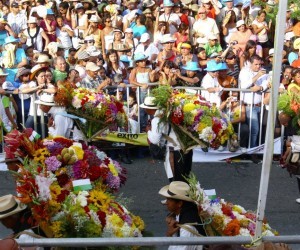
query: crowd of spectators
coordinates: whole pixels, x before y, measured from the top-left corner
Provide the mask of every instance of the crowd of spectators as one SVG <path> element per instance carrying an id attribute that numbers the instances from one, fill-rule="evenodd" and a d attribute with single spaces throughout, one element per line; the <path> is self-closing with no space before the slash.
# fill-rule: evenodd
<path id="1" fill-rule="evenodd" d="M 203 87 L 202 95 L 213 104 L 231 113 L 231 119 L 246 140 L 240 141 L 243 148 L 254 147 L 261 143 L 260 118 L 268 103 L 268 95 L 264 93 L 272 86 L 271 77 L 274 48 L 275 17 L 278 13 L 278 1 L 266 0 L 181 0 L 166 0 L 162 1 L 146 0 L 104 0 L 98 2 L 94 0 L 70 0 L 66 1 L 42 0 L 22 0 L 8 2 L 0 1 L 0 43 L 2 50 L 0 60 L 0 80 L 2 97 L 1 114 L 6 132 L 24 125 L 28 127 L 34 127 L 33 107 L 42 93 L 50 95 L 55 94 L 59 82 L 69 81 L 75 88 L 82 87 L 106 91 L 129 103 L 135 102 L 128 109 L 130 113 L 131 132 L 143 132 L 147 124 L 147 114 L 138 108 L 138 104 L 143 102 L 154 82 L 175 86 Z M 279 15 L 286 15 L 285 45 L 282 54 L 282 63 L 283 71 L 280 91 L 299 91 L 299 55 L 300 41 L 299 20 L 294 18 L 299 10 L 297 4 L 291 2 L 287 7 L 287 12 Z M 224 91 L 223 88 L 233 88 L 250 89 L 252 92 Z M 41 109 L 37 107 L 38 123 L 40 123 Z M 14 95 L 9 95 L 4 90 L 13 91 Z M 107 88 L 115 85 L 119 90 Z M 131 83 L 130 91 L 125 87 Z"/>

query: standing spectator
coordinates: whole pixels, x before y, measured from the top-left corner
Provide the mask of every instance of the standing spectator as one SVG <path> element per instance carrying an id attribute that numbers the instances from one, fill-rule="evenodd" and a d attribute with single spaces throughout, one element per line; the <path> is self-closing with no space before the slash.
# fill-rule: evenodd
<path id="1" fill-rule="evenodd" d="M 250 58 L 254 55 L 256 55 L 256 43 L 254 41 L 250 40 L 246 43 L 245 51 L 243 53 L 240 58 L 240 69 L 242 69 L 244 67 L 249 67 L 251 63 L 250 62 Z"/>
<path id="2" fill-rule="evenodd" d="M 221 54 L 222 50 L 222 48 L 218 40 L 218 37 L 214 34 L 209 34 L 207 37 L 208 41 L 204 46 L 205 51 L 207 56 L 209 57 L 214 53 Z"/>
<path id="3" fill-rule="evenodd" d="M 240 88 L 245 89 L 250 89 L 253 93 L 249 92 L 241 93 L 241 100 L 243 100 L 246 106 L 247 118 L 251 133 L 250 148 L 258 146 L 259 125 L 262 97 L 261 91 L 267 90 L 267 76 L 266 71 L 261 69 L 262 60 L 259 56 L 255 55 L 250 58 L 250 67 L 244 67 L 241 71 L 239 75 L 239 84 Z"/>
<path id="4" fill-rule="evenodd" d="M 7 20 L 6 22 L 3 18 L 0 18 L 0 46 L 2 46 L 4 44 L 5 40 L 6 37 L 11 36 L 16 37 L 16 35 L 11 28 L 9 24 L 8 26 Z"/>
<path id="5" fill-rule="evenodd" d="M 20 34 L 23 30 L 27 28 L 27 18 L 25 14 L 20 13 L 19 4 L 16 2 L 12 2 L 11 7 L 11 11 L 7 16 L 7 21 L 10 26 L 12 30 L 15 34 Z"/>
<path id="6" fill-rule="evenodd" d="M 133 30 L 131 28 L 127 28 L 124 33 L 125 33 L 125 36 L 124 43 L 128 45 L 129 48 L 132 48 L 132 52 L 134 53 L 139 43 L 138 39 L 133 37 Z M 142 36 L 148 33 L 144 33 L 141 37 L 140 41 L 141 39 L 142 41 Z M 143 40 L 145 40 L 144 38 Z"/>
<path id="7" fill-rule="evenodd" d="M 214 19 L 215 21 L 217 16 L 220 12 L 220 10 L 218 6 L 218 2 L 215 0 L 202 0 L 203 7 L 206 9 L 207 13 L 207 15 L 208 17 Z"/>
<path id="8" fill-rule="evenodd" d="M 40 25 L 40 27 L 44 30 L 48 37 L 50 42 L 56 42 L 56 30 L 57 24 L 55 20 L 54 11 L 53 13 L 52 9 L 47 9 L 47 14 L 41 22 Z"/>
<path id="9" fill-rule="evenodd" d="M 140 44 L 136 47 L 135 54 L 141 53 L 148 57 L 148 60 L 151 62 L 149 63 L 154 63 L 156 60 L 159 53 L 159 51 L 157 47 L 152 43 L 150 39 L 150 35 L 148 33 L 144 33 L 141 37 L 140 42 Z"/>
<path id="10" fill-rule="evenodd" d="M 114 37 L 113 33 L 114 29 L 112 26 L 112 23 L 111 18 L 109 15 L 105 15 L 103 18 L 103 19 L 105 26 L 102 31 L 101 34 L 102 48 L 102 52 L 104 60 L 106 60 L 106 52 L 107 54 L 109 44 L 113 42 Z"/>
<path id="11" fill-rule="evenodd" d="M 110 82 L 106 81 L 103 81 L 101 84 L 98 78 L 98 73 L 100 69 L 96 64 L 92 62 L 88 62 L 86 65 L 86 73 L 87 73 L 86 77 L 82 79 L 81 84 L 80 82 L 81 87 L 85 88 L 92 89 L 99 91 L 106 87 Z"/>
<path id="12" fill-rule="evenodd" d="M 177 14 L 172 12 L 172 8 L 174 7 L 174 3 L 170 0 L 164 0 L 163 3 L 164 12 L 163 14 L 159 16 L 159 21 L 162 22 L 160 21 L 166 22 L 167 26 L 167 30 L 166 33 L 170 33 L 172 35 L 177 31 L 178 27 L 181 23 L 181 21 L 178 15 Z"/>
<path id="13" fill-rule="evenodd" d="M 124 44 L 123 39 L 124 37 L 124 33 L 119 29 L 114 29 L 113 32 L 113 40 L 112 42 L 108 44 L 108 50 L 112 50 L 113 48 L 113 50 L 119 46 L 120 44 Z"/>
<path id="14" fill-rule="evenodd" d="M 215 20 L 211 18 L 207 17 L 206 9 L 204 7 L 200 7 L 198 10 L 198 20 L 194 23 L 193 28 L 193 34 L 196 39 L 197 44 L 199 44 L 199 46 L 202 46 L 208 42 L 208 35 L 213 34 L 217 36 L 217 37 L 219 41 L 219 30 L 218 28 Z"/>
<path id="15" fill-rule="evenodd" d="M 83 5 L 81 4 L 83 3 L 77 3 L 72 11 L 71 18 L 72 29 L 74 30 L 76 36 L 80 38 L 78 39 L 82 39 L 84 38 L 83 36 L 86 31 L 88 27 L 88 16 L 85 14 Z"/>
<path id="16" fill-rule="evenodd" d="M 137 38 L 139 40 L 141 37 L 141 35 L 147 32 L 147 29 L 145 25 L 146 23 L 146 18 L 144 14 L 136 14 L 136 18 L 135 18 L 134 22 L 131 23 L 130 27 L 133 31 L 134 38 Z"/>
<path id="17" fill-rule="evenodd" d="M 37 21 L 35 17 L 30 17 L 27 23 L 28 23 L 28 28 L 23 31 L 23 34 L 26 38 L 26 46 L 29 47 L 31 46 L 36 50 L 40 52 L 42 52 L 45 45 L 45 48 L 49 43 L 50 40 L 49 40 L 48 36 L 41 27 L 37 25 Z M 44 46 L 43 43 L 43 38 L 44 40 Z"/>
<path id="18" fill-rule="evenodd" d="M 238 80 L 239 73 L 240 71 L 239 66 L 237 62 L 237 57 L 233 51 L 229 51 L 226 55 L 225 57 L 225 61 L 227 65 L 228 69 L 227 71 L 227 75 L 232 76 L 234 77 L 237 82 Z"/>
<path id="19" fill-rule="evenodd" d="M 178 29 L 178 31 L 174 33 L 173 37 L 176 39 L 175 44 L 176 48 L 180 43 L 187 42 L 189 39 L 189 31 L 188 33 L 189 26 L 186 24 L 182 22 L 179 26 Z"/>
<path id="20" fill-rule="evenodd" d="M 173 50 L 175 39 L 170 35 L 172 34 L 165 34 L 162 39 L 161 44 L 163 44 L 163 50 L 160 52 L 159 52 L 157 60 L 159 66 L 162 66 L 165 61 L 171 61 L 173 62 L 175 60 L 176 56 L 175 52 Z"/>
<path id="21" fill-rule="evenodd" d="M 223 21 L 222 24 L 222 33 L 224 37 L 223 39 L 224 39 L 225 44 L 229 44 L 230 39 L 233 33 L 237 31 L 236 22 L 237 22 L 237 18 L 235 12 L 232 10 L 231 10 L 227 12 L 226 17 Z"/>
<path id="22" fill-rule="evenodd" d="M 239 9 L 235 7 L 234 6 L 233 0 L 223 0 L 224 5 L 225 3 L 225 7 L 223 7 L 220 11 L 220 12 L 217 16 L 217 23 L 222 23 L 222 21 L 223 21 L 225 17 L 228 12 L 228 11 L 233 10 L 235 13 L 237 18 L 238 16 L 239 18 L 240 14 Z"/>
<path id="23" fill-rule="evenodd" d="M 126 30 L 126 28 L 130 27 L 131 23 L 133 23 L 138 15 L 142 14 L 142 11 L 137 8 L 137 1 L 135 0 L 130 0 L 128 1 L 127 2 L 127 8 L 126 13 L 123 17 L 123 30 Z"/>
<path id="24" fill-rule="evenodd" d="M 64 23 L 63 18 L 64 17 L 58 16 L 56 19 L 57 24 L 56 31 L 57 42 L 59 42 L 64 50 L 64 53 L 66 57 L 68 57 L 69 49 L 73 47 L 71 38 L 74 36 L 74 32 L 69 25 Z"/>
<path id="25" fill-rule="evenodd" d="M 159 83 L 163 85 L 167 85 L 174 86 L 177 84 L 177 77 L 176 73 L 177 71 L 177 67 L 174 62 L 169 61 L 165 61 L 162 66 L 160 71 L 158 72 L 160 76 L 159 77 Z"/>
<path id="26" fill-rule="evenodd" d="M 98 15 L 92 15 L 90 19 L 89 20 L 89 24 L 88 28 L 85 33 L 84 36 L 90 36 L 92 35 L 95 42 L 94 46 L 98 49 L 100 49 L 102 44 L 101 39 L 101 31 L 98 26 L 99 26 L 100 21 L 101 21 Z"/>

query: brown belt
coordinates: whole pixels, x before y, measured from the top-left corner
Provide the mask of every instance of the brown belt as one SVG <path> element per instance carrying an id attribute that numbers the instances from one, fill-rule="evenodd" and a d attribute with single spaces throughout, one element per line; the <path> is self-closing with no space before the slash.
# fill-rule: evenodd
<path id="1" fill-rule="evenodd" d="M 245 106 L 250 107 L 252 106 L 261 107 L 261 103 L 256 103 L 258 104 L 245 104 Z"/>

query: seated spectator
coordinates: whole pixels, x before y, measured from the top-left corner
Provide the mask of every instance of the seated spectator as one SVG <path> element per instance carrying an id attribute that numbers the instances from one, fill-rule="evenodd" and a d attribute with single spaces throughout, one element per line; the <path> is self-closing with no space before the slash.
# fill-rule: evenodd
<path id="1" fill-rule="evenodd" d="M 187 63 L 192 61 L 194 62 L 198 62 L 197 56 L 196 55 L 192 53 L 192 47 L 190 43 L 186 42 L 187 43 L 181 43 L 177 46 L 178 54 L 175 59 L 175 63 L 179 68 L 180 69 L 182 74 L 186 73 L 184 72 L 186 71 L 182 68 L 187 65 Z"/>
<path id="2" fill-rule="evenodd" d="M 153 43 L 151 41 L 150 35 L 147 33 L 145 33 L 141 35 L 140 42 L 136 47 L 134 54 L 142 53 L 143 54 L 148 57 L 149 63 L 151 64 L 155 63 L 156 60 L 159 53 L 159 51 L 156 45 Z"/>
<path id="3" fill-rule="evenodd" d="M 209 34 L 207 37 L 208 41 L 204 46 L 205 51 L 207 56 L 209 57 L 214 53 L 216 53 L 221 54 L 222 48 L 219 42 L 218 43 L 218 38 L 217 36 L 213 34 Z"/>
<path id="4" fill-rule="evenodd" d="M 246 45 L 247 42 L 252 34 L 251 30 L 247 28 L 244 21 L 243 20 L 239 20 L 236 25 L 237 31 L 233 33 L 229 41 L 229 43 L 231 43 L 235 41 L 237 41 L 237 42 L 233 47 L 234 50 L 237 55 L 240 56 L 244 52 Z"/>
<path id="5" fill-rule="evenodd" d="M 134 134 L 139 133 L 138 120 L 138 112 L 139 114 L 138 106 L 136 98 L 136 94 L 131 92 L 129 95 L 127 103 L 128 103 L 128 113 L 127 111 L 130 127 L 130 133 Z M 125 108 L 127 108 L 126 105 Z"/>
<path id="6" fill-rule="evenodd" d="M 181 86 L 185 86 L 200 87 L 202 78 L 203 78 L 203 75 L 200 68 L 199 67 L 197 62 L 195 62 L 189 61 L 186 66 L 183 66 L 183 70 L 184 69 L 186 73 L 184 74 L 180 74 L 182 73 L 178 70 L 176 71 L 177 79 L 177 85 Z"/>
<path id="7" fill-rule="evenodd" d="M 172 34 L 164 34 L 161 43 L 163 46 L 163 50 L 160 52 L 159 52 L 157 60 L 158 62 L 158 66 L 160 66 L 161 67 L 165 61 L 174 61 L 176 57 L 176 55 L 173 50 L 174 44 L 176 40 L 170 35 Z"/>
<path id="8" fill-rule="evenodd" d="M 208 61 L 206 52 L 204 48 L 202 47 L 198 47 L 196 50 L 196 52 L 200 68 L 203 70 L 207 67 L 207 63 Z"/>
<path id="9" fill-rule="evenodd" d="M 227 65 L 228 69 L 227 71 L 227 75 L 232 76 L 234 77 L 237 82 L 239 74 L 240 71 L 239 66 L 237 62 L 237 57 L 233 51 L 229 51 L 226 55 L 225 57 L 225 61 Z"/>
<path id="10" fill-rule="evenodd" d="M 55 69 L 53 73 L 54 83 L 57 83 L 57 81 L 64 81 L 66 78 L 68 73 L 67 70 L 67 65 L 66 61 L 64 57 L 58 56 L 59 57 L 55 58 L 54 63 Z"/>

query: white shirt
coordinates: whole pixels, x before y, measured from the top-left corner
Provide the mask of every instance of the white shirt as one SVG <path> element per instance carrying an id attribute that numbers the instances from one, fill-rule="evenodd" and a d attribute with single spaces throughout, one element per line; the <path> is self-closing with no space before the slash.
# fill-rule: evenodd
<path id="1" fill-rule="evenodd" d="M 61 31 L 61 29 L 56 28 L 56 34 L 57 38 L 61 41 L 62 46 L 67 49 L 72 47 L 72 43 L 71 38 L 68 33 L 69 32 L 63 31 Z M 72 30 L 69 25 L 64 25 L 63 27 L 67 29 L 72 31 Z"/>
<path id="2" fill-rule="evenodd" d="M 37 35 L 37 37 L 33 39 L 34 44 L 32 44 L 32 40 L 30 36 L 29 37 L 28 29 L 24 30 L 24 33 L 27 38 L 26 44 L 28 47 L 32 46 L 36 47 L 34 48 L 40 52 L 42 52 L 43 48 L 43 40 L 42 35 L 41 33 L 45 31 L 40 27 L 39 32 Z M 30 31 L 30 35 L 33 36 L 34 36 L 37 31 L 38 30 L 33 30 L 35 31 Z"/>
<path id="3" fill-rule="evenodd" d="M 208 41 L 207 36 L 208 38 L 208 35 L 212 33 L 212 34 L 219 35 L 219 30 L 218 28 L 215 20 L 211 18 L 207 17 L 206 19 L 202 20 L 203 19 L 198 19 L 193 25 L 193 31 L 204 35 L 204 37 L 199 37 L 197 40 L 198 43 L 203 44 L 207 43 Z"/>
<path id="4" fill-rule="evenodd" d="M 241 89 L 248 89 L 255 85 L 262 86 L 264 91 L 267 87 L 268 79 L 268 74 L 266 74 L 262 76 L 254 83 L 252 83 L 252 79 L 259 73 L 253 71 L 248 67 L 244 67 L 240 72 L 238 81 Z M 246 104 L 260 104 L 262 100 L 262 94 L 259 92 L 251 93 L 253 92 L 244 92 L 246 93 L 241 92 L 241 100 Z"/>
<path id="5" fill-rule="evenodd" d="M 15 33 L 17 34 L 21 33 L 21 31 L 27 28 L 27 18 L 24 14 L 20 13 L 19 13 L 16 15 L 12 14 L 14 13 L 9 13 L 7 17 L 7 21 L 10 26 Z"/>
<path id="6" fill-rule="evenodd" d="M 216 77 L 214 78 L 208 73 L 207 73 L 202 80 L 201 87 L 206 88 L 204 89 L 220 87 L 221 89 L 221 85 L 219 83 L 217 78 Z M 205 99 L 211 103 L 214 103 L 219 107 L 221 103 L 221 96 L 222 92 L 210 93 L 207 91 L 201 91 L 201 94 Z"/>
<path id="7" fill-rule="evenodd" d="M 152 55 L 158 55 L 159 53 L 159 51 L 157 47 L 152 43 L 150 43 L 148 47 L 147 47 L 145 51 L 145 47 L 144 44 L 140 43 L 142 44 L 139 44 L 136 48 L 135 52 L 134 52 L 135 54 L 140 53 L 144 54 L 145 55 L 151 60 Z"/>
<path id="8" fill-rule="evenodd" d="M 181 23 L 181 21 L 179 17 L 176 13 L 172 13 L 169 15 L 167 16 L 164 12 L 163 14 L 159 16 L 159 21 L 162 21 L 170 23 L 171 22 L 175 22 L 177 26 L 176 28 L 173 24 L 170 24 L 169 26 L 169 30 L 171 35 L 172 35 L 177 32 L 177 28 Z"/>

